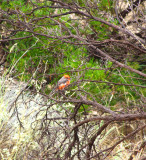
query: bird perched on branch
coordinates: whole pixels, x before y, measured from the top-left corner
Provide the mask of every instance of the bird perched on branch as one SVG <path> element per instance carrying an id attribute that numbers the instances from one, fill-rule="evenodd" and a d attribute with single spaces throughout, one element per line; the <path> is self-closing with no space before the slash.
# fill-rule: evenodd
<path id="1" fill-rule="evenodd" d="M 55 91 L 59 90 L 57 91 L 62 90 L 70 84 L 70 76 L 68 75 L 64 75 L 58 82 L 56 87 L 51 91 L 50 96 L 52 96 L 55 92 Z"/>
<path id="2" fill-rule="evenodd" d="M 58 81 L 57 86 L 58 91 L 59 90 L 62 90 L 70 84 L 70 76 L 69 75 L 65 75 Z"/>

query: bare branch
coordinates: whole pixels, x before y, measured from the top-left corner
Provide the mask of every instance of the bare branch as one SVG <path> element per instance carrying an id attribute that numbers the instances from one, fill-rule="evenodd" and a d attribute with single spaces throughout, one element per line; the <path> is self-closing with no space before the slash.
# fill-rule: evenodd
<path id="1" fill-rule="evenodd" d="M 78 123 L 74 126 L 72 130 L 76 129 L 75 128 L 80 126 L 86 123 L 99 120 L 112 121 L 128 121 L 141 120 L 146 119 L 146 113 L 143 113 L 139 114 L 117 114 L 117 115 L 113 117 L 114 116 L 107 116 L 101 117 L 103 116 L 98 116 L 91 118 L 85 120 Z"/>
<path id="2" fill-rule="evenodd" d="M 78 82 L 82 82 L 80 81 L 90 82 L 103 83 L 111 84 L 116 85 L 130 86 L 141 87 L 142 88 L 146 88 L 146 86 L 139 85 L 129 84 L 117 83 L 104 81 L 88 80 L 83 79 Z"/>
<path id="3" fill-rule="evenodd" d="M 111 151 L 105 156 L 107 157 L 114 148 L 119 144 L 125 140 L 131 137 L 137 133 L 142 130 L 146 127 L 146 124 L 138 128 L 132 132 L 130 133 L 126 136 L 117 142 L 112 146 L 106 149 L 101 151 L 97 154 L 91 157 L 90 158 L 90 159 L 93 158 L 97 157 L 102 153 L 107 151 Z"/>

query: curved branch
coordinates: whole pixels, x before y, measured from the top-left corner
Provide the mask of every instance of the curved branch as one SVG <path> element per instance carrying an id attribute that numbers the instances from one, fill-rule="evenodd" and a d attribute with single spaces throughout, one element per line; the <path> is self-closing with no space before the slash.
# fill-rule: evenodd
<path id="1" fill-rule="evenodd" d="M 126 136 L 117 142 L 112 146 L 108 148 L 101 151 L 95 155 L 91 157 L 90 158 L 90 159 L 93 158 L 97 157 L 102 153 L 110 150 L 111 151 L 107 154 L 105 158 L 107 157 L 116 146 L 125 140 L 131 137 L 141 130 L 145 128 L 146 126 L 146 124 L 138 128 L 132 132 L 130 133 Z"/>
<path id="2" fill-rule="evenodd" d="M 75 145 L 76 141 L 78 141 L 79 137 L 78 139 L 78 128 L 75 128 L 74 132 L 74 136 L 73 140 L 69 145 L 67 151 L 65 153 L 65 158 L 66 160 L 69 156 L 70 157 L 72 149 Z M 79 108 L 81 107 L 82 103 L 77 103 L 79 104 L 76 104 L 74 109 L 74 113 L 72 117 L 69 119 L 73 118 L 76 125 L 77 122 L 76 121 L 76 116 Z"/>
<path id="3" fill-rule="evenodd" d="M 110 123 L 112 121 L 107 121 L 109 122 L 106 122 L 103 126 L 99 128 L 96 134 L 89 140 L 88 144 L 88 148 L 86 152 L 86 157 L 87 159 L 90 158 L 90 155 L 93 144 L 97 137 L 98 136 L 101 134 L 104 129 L 106 129 L 106 128 Z"/>
<path id="4" fill-rule="evenodd" d="M 84 80 L 80 80 L 79 82 L 83 81 L 88 82 L 92 82 L 101 83 L 105 83 L 109 84 L 118 85 L 129 86 L 133 86 L 137 87 L 146 88 L 146 86 L 138 85 L 130 84 L 116 83 L 112 82 L 102 81 L 91 80 L 87 80 L 83 79 Z"/>
<path id="5" fill-rule="evenodd" d="M 98 46 L 99 45 L 100 45 L 108 43 L 116 43 L 125 44 L 134 48 L 135 49 L 140 51 L 146 54 L 146 51 L 132 44 L 127 41 L 122 40 L 108 39 L 103 41 L 97 42 L 93 42 L 91 43 Z"/>
<path id="6" fill-rule="evenodd" d="M 20 40 L 30 38 L 34 36 L 32 35 L 30 36 L 22 37 L 18 38 L 8 39 L 4 39 L 0 40 L 0 42 L 5 42 L 9 41 Z"/>
<path id="7" fill-rule="evenodd" d="M 146 119 L 146 112 L 145 112 L 141 114 L 118 114 L 114 117 L 110 116 L 103 116 L 105 117 L 101 116 L 97 116 L 92 118 L 86 119 L 76 124 L 72 129 L 73 130 L 78 127 L 86 123 L 99 120 L 114 121 L 130 121 L 141 120 Z"/>
<path id="8" fill-rule="evenodd" d="M 132 72 L 136 73 L 144 77 L 146 77 L 146 74 L 143 73 L 139 71 L 128 66 L 117 61 L 102 51 L 93 45 L 91 43 L 89 46 L 93 47 L 92 48 L 98 52 L 107 59 L 116 64 L 120 67 L 125 68 Z M 93 54 L 96 56 L 98 55 Z"/>
<path id="9" fill-rule="evenodd" d="M 139 41 L 144 44 L 145 44 L 145 41 L 134 34 L 125 28 L 120 28 L 122 27 L 113 24 L 109 22 L 99 18 L 87 13 L 82 10 L 78 10 L 80 9 L 76 7 L 78 6 L 74 7 L 76 6 L 72 6 L 68 4 L 64 3 L 61 1 L 52 0 L 52 1 L 57 3 L 61 5 L 62 7 L 63 8 L 68 6 L 70 10 L 72 10 L 77 14 L 90 18 L 96 21 L 98 21 L 107 25 L 113 28 L 115 28 L 115 29 L 120 31 L 132 37 L 138 41 Z"/>

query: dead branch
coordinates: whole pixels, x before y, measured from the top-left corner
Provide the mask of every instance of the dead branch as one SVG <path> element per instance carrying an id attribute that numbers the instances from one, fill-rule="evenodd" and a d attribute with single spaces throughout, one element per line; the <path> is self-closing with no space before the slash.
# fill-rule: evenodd
<path id="1" fill-rule="evenodd" d="M 137 133 L 142 130 L 146 127 L 146 125 L 144 125 L 138 128 L 132 132 L 130 133 L 126 136 L 117 142 L 112 146 L 106 149 L 101 151 L 97 154 L 89 158 L 90 159 L 97 157 L 102 153 L 108 151 L 110 152 L 106 155 L 105 159 L 108 155 L 109 155 L 116 146 L 125 140 L 131 137 Z"/>
<path id="2" fill-rule="evenodd" d="M 133 121 L 146 119 L 146 113 L 144 112 L 145 113 L 137 114 L 118 114 L 115 116 L 114 117 L 110 116 L 106 116 L 102 117 L 103 116 L 98 116 L 91 118 L 85 119 L 85 120 L 80 122 L 75 125 L 74 126 L 72 129 L 73 130 L 77 127 L 78 127 L 84 124 L 89 122 L 101 120 L 110 121 L 118 121 L 116 122 L 120 121 L 118 122 L 123 121 Z"/>

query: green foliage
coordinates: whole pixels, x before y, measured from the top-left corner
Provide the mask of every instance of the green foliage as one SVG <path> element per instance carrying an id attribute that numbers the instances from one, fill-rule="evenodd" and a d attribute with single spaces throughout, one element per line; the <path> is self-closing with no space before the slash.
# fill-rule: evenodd
<path id="1" fill-rule="evenodd" d="M 100 3 L 98 3 L 98 7 L 102 10 L 104 10 L 109 11 L 111 8 L 113 4 L 113 1 L 111 0 L 100 0 Z"/>
<path id="2" fill-rule="evenodd" d="M 39 3 L 36 1 L 32 2 L 41 8 L 34 10 L 33 14 L 29 14 L 34 7 L 31 3 L 27 3 L 22 0 L 16 0 L 8 2 L 8 5 L 6 1 L 1 2 L 1 8 L 5 10 L 5 6 L 9 7 L 9 10 L 15 10 L 23 12 L 26 16 L 20 15 L 19 17 L 15 14 L 9 15 L 9 19 L 15 21 L 15 23 L 19 23 L 19 21 L 30 23 L 33 28 L 33 32 L 37 32 L 39 35 L 33 35 L 31 32 L 27 32 L 27 28 L 21 32 L 21 27 L 23 28 L 26 27 L 20 24 L 20 28 L 14 27 L 15 30 L 19 29 L 20 31 L 15 35 L 11 38 L 16 38 L 30 36 L 34 36 L 30 38 L 19 40 L 14 41 L 16 42 L 10 42 L 9 49 L 11 52 L 7 58 L 9 62 L 11 67 L 10 71 L 15 69 L 15 73 L 20 79 L 25 81 L 29 80 L 32 74 L 34 78 L 41 77 L 39 78 L 40 82 L 43 78 L 44 73 L 51 74 L 55 73 L 60 75 L 51 81 L 51 84 L 56 84 L 58 80 L 63 74 L 67 72 L 72 76 L 72 82 L 76 80 L 77 75 L 84 75 L 79 79 L 84 81 L 80 85 L 85 91 L 89 92 L 93 95 L 97 95 L 95 97 L 98 102 L 108 106 L 108 105 L 113 106 L 118 102 L 122 102 L 125 98 L 129 98 L 132 102 L 133 99 L 137 99 L 140 97 L 134 92 L 135 87 L 124 87 L 121 85 L 116 85 L 113 89 L 113 85 L 107 82 L 140 85 L 143 81 L 136 79 L 140 77 L 133 73 L 128 73 L 125 69 L 121 69 L 107 70 L 108 71 L 102 70 L 103 66 L 101 65 L 100 61 L 94 58 L 88 58 L 89 55 L 87 46 L 81 45 L 83 46 L 65 43 L 61 40 L 59 40 L 41 36 L 41 34 L 45 34 L 49 36 L 54 36 L 54 32 L 58 36 L 69 36 L 68 30 L 74 35 L 76 35 L 78 30 L 83 38 L 93 34 L 93 36 L 96 30 L 98 36 L 94 39 L 100 41 L 109 39 L 113 30 L 106 25 L 100 22 L 87 19 L 80 22 L 78 19 L 83 18 L 78 15 L 76 15 L 77 20 L 71 20 L 70 15 L 66 15 L 58 17 L 52 18 L 41 18 L 49 15 L 60 14 L 68 11 L 67 9 L 57 10 L 57 11 L 52 8 L 47 7 L 48 6 L 52 4 L 52 2 L 44 1 Z M 112 12 L 113 6 L 113 1 L 109 0 L 101 0 L 97 5 L 100 11 Z M 143 66 L 136 62 L 128 62 L 128 65 L 135 69 L 143 69 Z M 91 11 L 92 14 L 97 17 L 102 18 L 98 11 L 93 8 Z M 81 7 L 85 7 L 85 1 L 83 0 L 75 1 L 80 4 Z M 112 62 L 107 62 L 104 68 L 109 68 L 113 66 Z M 114 24 L 118 24 L 118 20 L 112 19 L 114 20 L 109 20 Z M 137 91 L 144 93 L 144 90 L 136 87 Z M 12 27 L 10 23 L 7 23 L 7 27 L 11 29 Z M 76 42 L 76 39 L 70 39 L 70 42 Z M 73 1 L 67 1 L 70 5 Z M 88 5 L 94 5 L 93 1 Z M 114 91 L 113 98 L 110 97 Z M 119 52 L 119 47 L 115 49 Z M 71 88 L 76 89 L 76 85 Z M 109 18 L 105 17 L 103 18 L 106 20 Z M 77 71 L 71 73 L 68 71 Z M 106 82 L 101 84 L 101 81 Z M 88 96 L 89 100 L 92 97 Z M 135 79 L 129 77 L 136 77 Z M 46 8 L 42 6 L 46 5 Z M 78 43 L 82 43 L 79 40 Z M 59 22 L 61 26 L 58 25 Z M 40 20 L 36 20 L 40 18 Z M 34 19 L 34 21 L 30 20 Z"/>
<path id="3" fill-rule="evenodd" d="M 37 111 L 36 118 L 36 123 L 31 123 L 31 130 L 28 124 L 29 120 L 25 114 L 19 119 L 25 124 L 26 129 L 24 132 L 19 130 L 19 127 L 15 128 L 17 133 L 16 138 L 7 139 L 2 137 L 0 149 L 1 155 L 4 159 L 22 159 L 22 156 L 38 155 L 44 158 L 52 152 L 48 146 L 43 144 L 50 144 L 47 142 L 57 142 L 60 137 L 54 134 L 72 134 L 71 130 L 65 130 L 61 131 L 60 127 L 66 128 L 66 125 L 70 129 L 81 122 L 88 118 L 94 109 L 94 106 L 82 104 L 78 110 L 76 122 L 73 125 L 73 120 L 77 102 L 72 100 L 69 104 L 70 98 L 77 100 L 82 98 L 81 95 L 90 100 L 94 101 L 107 107 L 116 112 L 121 111 L 125 112 L 130 111 L 134 112 L 138 110 L 142 103 L 142 99 L 146 94 L 146 90 L 137 85 L 145 85 L 144 80 L 137 74 L 117 66 L 111 62 L 102 59 L 98 53 L 94 50 L 92 55 L 88 42 L 97 42 L 97 47 L 115 59 L 137 70 L 145 71 L 144 64 L 134 61 L 133 55 L 131 50 L 123 54 L 122 50 L 123 44 L 119 45 L 105 41 L 110 41 L 116 33 L 115 40 L 119 40 L 123 36 L 118 35 L 118 31 L 94 19 L 74 13 L 69 15 L 55 16 L 69 11 L 69 9 L 53 9 L 54 2 L 34 0 L 30 1 L 20 0 L 15 0 L 11 1 L 3 0 L 0 4 L 2 9 L 9 13 L 3 14 L 3 18 L 9 19 L 1 25 L 6 27 L 6 36 L 13 40 L 22 37 L 28 37 L 23 39 L 10 41 L 6 46 L 8 53 L 7 60 L 9 67 L 6 73 L 11 77 L 15 77 L 21 81 L 27 81 L 34 79 L 27 85 L 35 87 L 37 92 L 33 93 L 34 97 L 28 95 L 28 99 L 23 99 L 25 106 L 24 114 L 28 110 L 31 103 L 37 100 L 37 104 L 42 104 L 36 109 L 36 104 L 32 104 L 34 108 L 28 115 L 32 116 L 33 112 Z M 118 24 L 118 20 L 114 18 L 114 2 L 111 0 L 88 1 L 84 0 L 62 0 L 62 2 L 74 5 L 73 1 L 81 6 L 80 10 L 96 17 L 110 22 L 116 25 Z M 46 100 L 43 96 L 38 101 L 39 93 L 49 95 L 58 81 L 64 74 L 69 74 L 71 78 L 71 83 L 65 92 L 66 97 L 61 95 L 60 92 L 55 92 L 52 97 L 58 98 L 61 103 L 48 99 Z M 2 131 L 2 135 L 5 133 L 10 116 L 7 112 L 2 98 L 0 98 L 0 131 Z M 97 132 L 98 127 L 105 124 L 102 120 L 100 123 L 92 121 L 94 123 L 86 123 L 81 127 L 77 128 L 81 134 L 78 138 L 82 138 L 82 130 L 84 127 L 87 133 L 88 127 L 85 126 L 90 124 L 91 136 Z M 48 78 L 51 74 L 49 84 L 43 86 L 43 80 Z M 45 141 L 43 138 L 37 139 L 41 132 L 46 135 Z M 37 143 L 35 143 L 34 139 L 41 143 L 41 152 Z M 115 128 L 110 128 L 106 135 L 110 134 Z M 16 31 L 13 35 L 8 35 L 12 30 Z M 61 120 L 55 122 L 52 117 L 57 118 Z M 3 97 L 4 90 L 2 90 L 0 97 Z M 58 153 L 54 151 L 55 145 L 53 143 L 53 153 Z M 23 91 L 22 99 L 26 92 Z M 44 125 L 48 128 L 43 130 Z M 56 136 L 55 141 L 51 138 Z M 9 147 L 11 141 L 13 146 Z M 17 103 L 20 104 L 19 97 Z M 62 119 L 62 117 L 67 117 L 67 119 Z M 61 138 L 65 140 L 67 136 Z M 123 153 L 119 149 L 119 154 Z M 16 110 L 20 108 L 15 106 Z M 50 116 L 52 120 L 48 121 Z M 31 102 L 29 98 L 33 98 Z M 47 136 L 50 136 L 50 141 Z M 5 150 L 5 145 L 8 150 Z M 13 14 L 14 11 L 18 13 Z M 44 116 L 47 120 L 45 122 Z M 47 149 L 45 153 L 45 146 Z M 61 146 L 64 147 L 62 142 Z M 102 150 L 101 146 L 99 151 Z M 94 124 L 96 129 L 94 130 Z M 115 158 L 117 158 L 115 153 Z"/>

